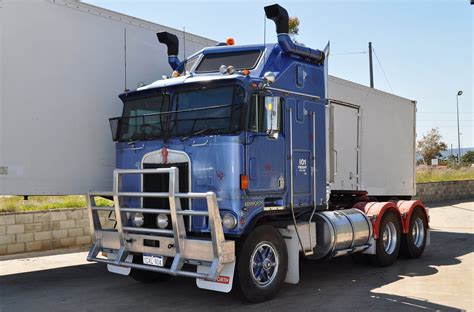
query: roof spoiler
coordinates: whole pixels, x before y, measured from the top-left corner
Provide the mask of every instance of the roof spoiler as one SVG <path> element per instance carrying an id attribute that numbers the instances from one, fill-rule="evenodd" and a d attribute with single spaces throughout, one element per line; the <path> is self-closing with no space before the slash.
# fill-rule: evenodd
<path id="1" fill-rule="evenodd" d="M 287 10 L 278 4 L 274 4 L 269 6 L 264 7 L 266 17 L 274 22 L 276 26 L 276 30 L 278 38 L 278 42 L 284 53 L 293 56 L 297 56 L 305 58 L 315 63 L 323 63 L 325 58 L 324 52 L 299 45 L 294 43 L 288 34 L 289 30 L 289 16 Z"/>
<path id="2" fill-rule="evenodd" d="M 179 41 L 176 35 L 173 34 L 168 32 L 158 32 L 157 35 L 159 42 L 165 44 L 167 47 L 168 61 L 172 69 L 175 70 L 178 68 L 181 63 L 181 62 L 178 57 L 179 47 Z"/>

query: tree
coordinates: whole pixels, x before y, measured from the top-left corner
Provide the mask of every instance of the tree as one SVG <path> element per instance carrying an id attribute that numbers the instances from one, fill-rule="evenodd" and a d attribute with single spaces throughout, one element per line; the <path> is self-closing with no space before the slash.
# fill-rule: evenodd
<path id="1" fill-rule="evenodd" d="M 461 162 L 464 164 L 474 164 L 474 151 L 468 151 L 468 152 L 464 154 L 461 158 Z"/>
<path id="2" fill-rule="evenodd" d="M 299 26 L 300 22 L 299 18 L 295 16 L 296 17 L 290 17 L 289 20 L 289 35 L 293 38 L 291 39 L 295 39 L 295 36 L 299 34 Z"/>
<path id="3" fill-rule="evenodd" d="M 305 46 L 304 45 L 304 44 L 296 40 L 296 36 L 299 35 L 299 29 L 300 21 L 298 17 L 294 16 L 289 18 L 289 34 L 292 40 L 297 44 Z"/>
<path id="4" fill-rule="evenodd" d="M 430 165 L 432 159 L 436 158 L 441 156 L 441 151 L 447 151 L 447 144 L 441 141 L 442 137 L 439 132 L 438 128 L 433 128 L 418 141 L 417 146 L 417 150 L 418 154 L 422 157 L 424 163 Z"/>

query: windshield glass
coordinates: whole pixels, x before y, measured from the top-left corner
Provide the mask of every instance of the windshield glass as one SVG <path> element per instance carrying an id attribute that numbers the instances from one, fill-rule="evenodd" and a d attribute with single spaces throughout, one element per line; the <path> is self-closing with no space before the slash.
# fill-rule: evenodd
<path id="1" fill-rule="evenodd" d="M 127 98 L 123 98 L 124 106 L 122 117 L 114 118 L 110 119 L 110 122 L 114 141 L 125 141 L 145 139 L 149 137 L 159 137 L 163 135 L 163 128 L 164 116 L 160 113 L 168 110 L 169 102 L 169 95 L 165 94 L 166 95 L 160 95 L 142 98 L 128 100 Z"/>
<path id="2" fill-rule="evenodd" d="M 202 132 L 213 133 L 231 133 L 241 130 L 241 116 L 245 93 L 243 88 L 239 86 L 224 86 L 226 87 L 205 88 L 197 90 L 176 93 L 173 98 L 172 108 L 173 114 L 170 119 L 170 127 L 169 131 L 171 136 L 187 136 Z"/>
<path id="3" fill-rule="evenodd" d="M 242 130 L 242 122 L 244 118 L 242 114 L 245 97 L 245 92 L 243 88 L 235 85 L 200 89 L 188 91 L 178 91 L 173 96 L 172 104 L 170 106 L 170 96 L 166 94 L 142 98 L 127 99 L 123 96 L 124 108 L 122 117 L 112 118 L 110 122 L 114 141 L 128 141 L 175 137 L 183 138 L 200 134 L 217 134 L 234 133 Z"/>

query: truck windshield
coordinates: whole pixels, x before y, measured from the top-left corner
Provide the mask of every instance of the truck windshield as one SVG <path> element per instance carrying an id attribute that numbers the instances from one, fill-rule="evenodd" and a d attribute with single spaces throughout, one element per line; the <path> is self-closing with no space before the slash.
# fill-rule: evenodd
<path id="1" fill-rule="evenodd" d="M 239 86 L 224 86 L 226 87 L 204 88 L 197 90 L 181 92 L 177 92 L 173 97 L 172 110 L 170 118 L 169 136 L 179 137 L 188 136 L 205 132 L 208 133 L 232 133 L 241 130 L 241 116 L 245 93 L 243 88 Z"/>
<path id="2" fill-rule="evenodd" d="M 189 91 L 179 91 L 173 94 L 172 103 L 168 94 L 128 100 L 127 98 L 123 98 L 124 108 L 122 117 L 111 118 L 110 123 L 114 141 L 128 141 L 175 137 L 181 138 L 201 134 L 217 134 L 234 133 L 242 130 L 242 111 L 245 98 L 245 90 L 239 86 L 234 85 L 221 87 L 205 88 Z"/>

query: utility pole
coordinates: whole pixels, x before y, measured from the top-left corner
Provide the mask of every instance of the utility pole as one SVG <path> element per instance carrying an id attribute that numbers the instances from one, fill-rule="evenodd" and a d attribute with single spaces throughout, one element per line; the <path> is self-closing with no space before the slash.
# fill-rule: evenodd
<path id="1" fill-rule="evenodd" d="M 370 87 L 373 88 L 374 88 L 373 72 L 373 68 L 372 51 L 372 42 L 370 42 L 368 43 L 369 51 L 369 62 L 370 80 Z"/>
<path id="2" fill-rule="evenodd" d="M 463 91 L 461 90 L 459 91 L 458 92 L 456 97 L 457 103 L 457 120 L 458 138 L 458 163 L 460 163 L 461 159 L 461 153 L 460 136 L 460 132 L 459 115 L 459 108 L 458 99 L 463 93 Z"/>

